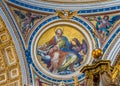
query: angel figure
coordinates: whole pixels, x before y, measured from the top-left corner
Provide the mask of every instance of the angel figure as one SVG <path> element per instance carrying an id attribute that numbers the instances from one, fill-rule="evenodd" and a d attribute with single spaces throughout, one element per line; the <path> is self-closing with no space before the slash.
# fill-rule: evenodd
<path id="1" fill-rule="evenodd" d="M 14 10 L 15 13 L 20 19 L 22 29 L 22 33 L 24 33 L 30 29 L 31 29 L 34 24 L 35 20 L 42 18 L 42 16 L 41 15 L 37 15 L 33 14 L 30 12 L 28 12 L 25 14 L 18 10 Z"/>
<path id="2" fill-rule="evenodd" d="M 120 15 L 115 15 L 111 17 L 107 16 L 109 15 L 104 15 L 102 18 L 101 16 L 95 17 L 88 17 L 90 18 L 86 17 L 89 21 L 96 21 L 96 25 L 94 26 L 96 27 L 94 31 L 93 29 L 93 33 L 97 36 L 95 37 L 98 37 L 102 45 L 105 41 L 107 36 L 109 35 L 110 31 L 114 25 L 115 23 L 116 22 L 120 20 Z"/>
<path id="3" fill-rule="evenodd" d="M 108 17 L 110 16 L 105 15 L 102 19 L 100 16 L 96 18 L 95 16 L 95 20 L 97 21 L 96 24 L 96 28 L 99 33 L 101 33 L 101 31 L 105 32 L 106 36 L 110 35 L 109 34 L 109 30 L 113 25 L 116 21 L 120 20 L 120 15 L 116 15 L 110 18 Z"/>

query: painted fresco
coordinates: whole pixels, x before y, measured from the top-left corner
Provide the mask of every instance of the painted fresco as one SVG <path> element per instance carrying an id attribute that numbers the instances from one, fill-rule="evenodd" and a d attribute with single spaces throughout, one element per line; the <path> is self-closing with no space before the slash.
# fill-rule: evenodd
<path id="1" fill-rule="evenodd" d="M 43 33 L 39 40 L 37 50 L 37 55 L 40 56 L 41 61 L 43 61 L 43 64 L 40 65 L 46 65 L 46 69 L 50 72 L 54 74 L 63 75 L 70 74 L 74 72 L 79 68 L 82 63 L 84 59 L 87 54 L 88 46 L 86 40 L 84 36 L 81 32 L 73 27 L 68 26 L 64 25 L 60 26 L 56 26 L 47 30 L 47 31 Z"/>
<path id="2" fill-rule="evenodd" d="M 31 29 L 35 23 L 36 20 L 40 18 L 42 18 L 42 16 L 41 15 L 37 15 L 30 13 L 32 12 L 27 12 L 23 13 L 22 11 L 18 10 L 14 10 L 14 12 L 17 16 L 17 18 L 18 16 L 21 24 L 22 32 L 22 33 L 26 33 L 25 32 L 29 30 L 27 29 Z"/>
<path id="3" fill-rule="evenodd" d="M 113 32 L 116 25 L 116 22 L 120 21 L 120 14 L 118 14 L 114 15 L 116 14 L 112 15 L 113 14 L 109 15 L 105 14 L 107 15 L 101 15 L 95 16 L 85 17 L 94 24 L 95 28 L 96 34 L 99 34 L 96 36 L 98 36 L 101 43 L 102 44 L 104 44 L 105 40 L 107 39 L 110 34 L 111 32 L 112 34 L 112 30 Z"/>
<path id="4" fill-rule="evenodd" d="M 45 18 L 46 15 L 38 13 L 33 12 L 28 10 L 21 10 L 19 7 L 18 9 L 13 7 L 11 7 L 12 12 L 17 23 L 22 34 L 24 39 L 25 39 L 25 42 L 27 40 L 30 33 L 33 29 L 34 26 L 44 18 Z"/>

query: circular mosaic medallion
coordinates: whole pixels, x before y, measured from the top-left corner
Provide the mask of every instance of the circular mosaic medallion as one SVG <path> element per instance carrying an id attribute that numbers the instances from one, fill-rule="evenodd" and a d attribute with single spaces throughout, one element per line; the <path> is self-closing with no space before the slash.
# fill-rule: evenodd
<path id="1" fill-rule="evenodd" d="M 88 48 L 87 42 L 84 36 L 80 31 L 73 27 L 67 25 L 64 25 L 60 26 L 55 26 L 47 30 L 42 34 L 41 35 L 38 41 L 37 47 L 37 51 L 38 59 L 43 62 L 39 63 L 48 71 L 54 74 L 59 75 L 64 75 L 71 74 L 78 70 L 82 63 L 86 57 Z"/>
<path id="2" fill-rule="evenodd" d="M 91 62 L 91 53 L 93 46 L 93 40 L 91 40 L 90 35 L 85 28 L 78 24 L 71 22 L 66 22 L 60 21 L 62 22 L 57 22 L 47 25 L 42 28 L 37 32 L 35 38 L 32 40 L 34 40 L 32 49 L 31 50 L 33 53 L 33 60 L 36 66 L 42 74 L 40 74 L 44 76 L 44 78 L 49 77 L 49 80 L 55 79 L 58 80 L 69 80 L 73 78 L 74 76 L 78 76 L 78 77 L 83 73 L 80 73 L 81 68 L 85 65 Z"/>

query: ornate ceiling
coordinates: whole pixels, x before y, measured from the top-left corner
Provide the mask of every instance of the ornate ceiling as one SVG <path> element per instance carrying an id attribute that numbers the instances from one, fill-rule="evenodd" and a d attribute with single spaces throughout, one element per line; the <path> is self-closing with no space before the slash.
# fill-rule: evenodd
<path id="1" fill-rule="evenodd" d="M 14 85 L 21 86 L 22 84 L 22 77 L 21 68 L 20 68 L 21 66 L 20 61 L 18 57 L 20 55 L 17 55 L 17 51 L 14 43 L 15 39 L 14 42 L 11 37 L 11 35 L 8 30 L 8 26 L 6 26 L 6 24 L 3 20 L 4 18 L 2 17 L 4 16 L 0 17 L 0 85 L 3 86 L 16 86 Z M 2 12 L 1 9 L 0 12 Z"/>
<path id="2" fill-rule="evenodd" d="M 26 0 L 29 1 L 34 1 L 39 2 L 43 1 L 44 2 L 48 2 L 61 3 L 90 3 L 101 2 L 105 1 L 105 2 L 110 0 L 63 0 L 65 1 L 57 0 Z"/>
<path id="3" fill-rule="evenodd" d="M 53 85 L 57 86 L 62 81 L 69 85 L 69 86 L 73 85 L 74 81 L 73 77 L 77 77 L 78 81 L 82 86 L 85 75 L 80 72 L 81 68 L 88 64 L 92 64 L 93 60 L 91 53 L 93 49 L 97 48 L 101 48 L 103 51 L 103 55 L 100 59 L 108 59 L 112 61 L 110 65 L 114 65 L 120 51 L 120 21 L 120 6 L 119 4 L 120 0 L 103 0 L 105 1 L 99 0 L 64 0 L 64 3 L 60 0 L 3 0 L 0 4 L 0 11 L 1 21 L 5 23 L 4 25 L 8 34 L 7 37 L 10 37 L 11 43 L 7 43 L 10 47 L 12 42 L 13 44 L 11 48 L 12 51 L 10 55 L 16 54 L 15 58 L 18 59 L 16 63 L 18 66 L 10 69 L 11 70 L 16 68 L 17 73 L 16 77 L 20 77 L 16 80 L 19 80 L 19 86 L 25 85 L 38 86 L 44 85 L 47 86 Z M 5 58 L 9 58 L 6 55 L 4 56 L 4 51 L 0 50 L 2 53 Z M 5 31 L 1 32 L 0 36 L 1 38 Z M 0 47 L 4 44 L 0 40 Z M 2 82 L 0 80 L 0 86 L 1 85 L 6 84 Z M 6 67 L 6 73 L 10 73 L 9 72 Z M 3 49 L 6 49 L 6 44 Z M 0 72 L 0 75 L 5 73 Z M 13 83 L 11 79 L 10 83 Z M 59 35 L 62 33 L 62 36 Z M 3 39 L 4 42 L 4 36 Z"/>
<path id="4" fill-rule="evenodd" d="M 98 2 L 89 3 L 85 2 L 86 3 L 77 3 L 79 2 L 75 3 L 56 3 L 45 1 L 31 0 L 20 0 L 22 1 L 14 0 L 8 0 L 10 4 L 11 3 L 14 2 L 14 6 L 15 4 L 21 6 L 22 4 L 22 7 L 26 7 L 26 6 L 31 9 L 32 7 L 32 9 L 41 10 L 39 7 L 46 8 L 50 10 L 51 10 L 51 11 L 48 12 L 52 12 L 52 11 L 52 9 L 62 9 L 77 10 L 90 10 L 88 9 L 92 10 L 90 9 L 99 10 L 101 8 L 110 8 L 115 6 L 119 6 L 119 0 L 104 0 L 104 2 L 100 0 L 100 1 L 95 0 Z M 45 10 L 47 11 L 49 10 Z"/>

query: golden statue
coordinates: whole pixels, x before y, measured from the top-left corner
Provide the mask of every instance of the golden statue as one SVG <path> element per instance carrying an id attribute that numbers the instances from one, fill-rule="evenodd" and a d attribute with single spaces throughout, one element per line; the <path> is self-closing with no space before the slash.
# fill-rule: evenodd
<path id="1" fill-rule="evenodd" d="M 60 10 L 56 10 L 57 15 L 61 18 L 64 19 L 70 19 L 77 15 L 77 11 L 72 12 L 68 10 L 63 10 L 65 11 Z"/>

